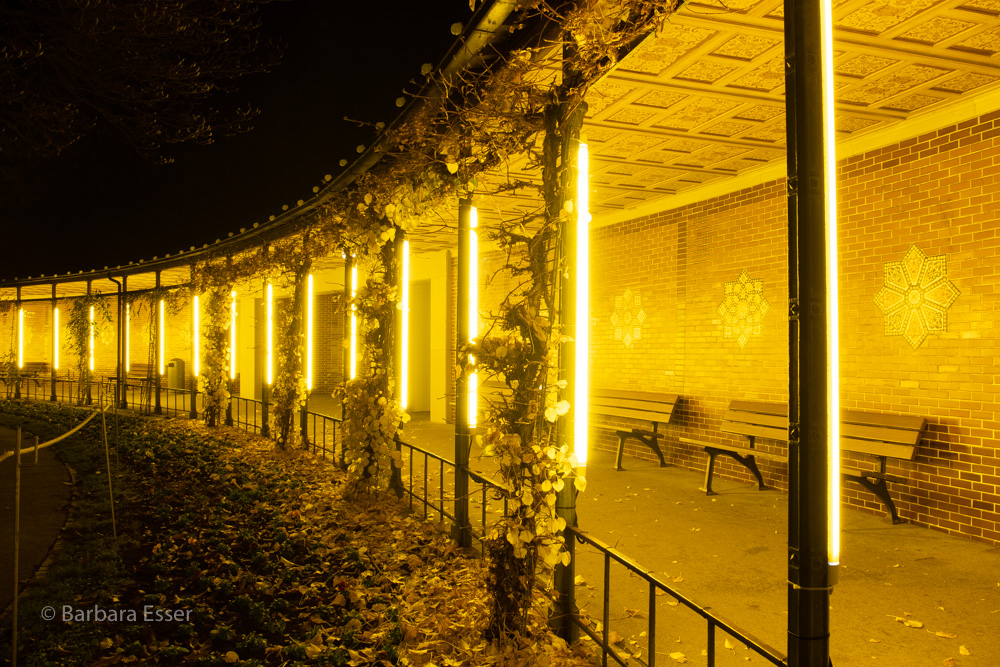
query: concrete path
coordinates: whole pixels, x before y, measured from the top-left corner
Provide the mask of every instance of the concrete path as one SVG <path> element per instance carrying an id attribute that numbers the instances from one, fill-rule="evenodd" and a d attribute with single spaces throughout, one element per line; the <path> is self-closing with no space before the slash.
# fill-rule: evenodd
<path id="1" fill-rule="evenodd" d="M 719 495 L 710 498 L 698 491 L 703 474 L 629 458 L 622 473 L 613 471 L 613 453 L 591 453 L 587 490 L 578 499 L 580 528 L 612 547 L 692 599 L 784 653 L 787 645 L 787 495 L 725 480 L 715 483 Z M 1000 548 L 907 524 L 893 526 L 887 517 L 845 509 L 842 524 L 843 562 L 831 602 L 831 653 L 836 667 L 877 664 L 903 667 L 940 666 L 950 657 L 956 665 L 1000 666 Z M 610 568 L 609 630 L 621 636 L 620 648 L 648 660 L 649 610 L 648 584 L 614 563 Z M 655 597 L 657 664 L 675 664 L 669 654 L 683 653 L 691 665 L 706 664 L 702 652 L 706 647 L 706 623 L 667 595 Z M 593 548 L 580 546 L 577 559 L 578 603 L 596 623 L 601 620 L 604 589 L 604 557 Z M 404 440 L 454 460 L 454 437 L 451 425 L 433 424 L 419 413 L 404 431 Z M 763 660 L 720 631 L 716 637 L 717 665 L 763 664 Z M 428 465 L 429 494 L 438 498 L 438 465 Z M 473 467 L 488 472 L 494 466 L 473 447 Z M 423 462 L 415 459 L 415 486 L 422 491 Z M 444 487 L 446 500 L 453 498 L 447 478 Z M 473 500 L 474 525 L 481 505 Z"/>
<path id="2" fill-rule="evenodd" d="M 24 445 L 34 443 L 33 437 L 25 436 L 22 445 L 28 451 L 22 452 L 19 579 L 23 587 L 45 559 L 65 522 L 71 487 L 71 479 L 67 468 L 57 457 L 52 448 L 41 449 L 38 454 L 38 464 L 34 465 L 34 454 Z M 0 462 L 0 611 L 6 609 L 13 599 L 14 483 L 14 456 Z M 14 449 L 15 432 L 0 426 L 0 454 Z"/>

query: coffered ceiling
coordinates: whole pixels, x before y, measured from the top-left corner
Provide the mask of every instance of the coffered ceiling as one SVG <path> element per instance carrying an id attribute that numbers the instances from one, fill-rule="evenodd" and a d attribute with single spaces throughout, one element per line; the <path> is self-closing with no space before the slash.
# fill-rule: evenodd
<path id="1" fill-rule="evenodd" d="M 691 0 L 672 16 L 660 34 L 649 37 L 590 91 L 584 131 L 591 151 L 592 206 L 597 220 L 629 217 L 629 211 L 665 208 L 718 194 L 747 174 L 759 172 L 775 179 L 784 173 L 785 155 L 783 0 Z M 1000 88 L 1000 0 L 840 0 L 834 2 L 836 126 L 839 142 L 871 148 L 904 138 L 914 119 L 941 114 L 941 127 L 961 118 L 947 115 L 948 110 L 973 98 L 982 99 Z M 536 209 L 537 201 L 524 197 L 491 200 L 495 213 L 510 216 Z M 510 177 L 538 180 L 522 163 L 513 165 Z"/>

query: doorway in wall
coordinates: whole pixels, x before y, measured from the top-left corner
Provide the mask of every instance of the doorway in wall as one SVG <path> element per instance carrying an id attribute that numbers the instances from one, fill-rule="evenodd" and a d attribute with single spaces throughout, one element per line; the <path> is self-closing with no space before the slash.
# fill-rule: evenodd
<path id="1" fill-rule="evenodd" d="M 431 295 L 430 280 L 410 282 L 410 308 L 409 319 L 410 333 L 408 409 L 409 413 L 430 413 L 430 349 L 431 345 L 430 328 Z"/>

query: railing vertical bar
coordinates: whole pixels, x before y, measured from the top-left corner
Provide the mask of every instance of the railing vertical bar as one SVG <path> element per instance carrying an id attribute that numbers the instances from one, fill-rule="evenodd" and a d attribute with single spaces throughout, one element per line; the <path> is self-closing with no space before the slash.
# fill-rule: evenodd
<path id="1" fill-rule="evenodd" d="M 707 640 L 707 667 L 715 667 L 715 624 L 712 618 L 706 619 L 708 623 Z"/>
<path id="2" fill-rule="evenodd" d="M 428 457 L 427 453 L 424 453 L 424 467 L 423 465 L 424 479 L 423 502 L 424 503 L 423 512 L 423 518 L 426 520 L 428 512 L 427 494 L 428 488 Z"/>
<path id="3" fill-rule="evenodd" d="M 650 580 L 649 587 L 648 627 L 647 634 L 648 643 L 647 647 L 648 661 L 648 667 L 655 667 L 656 655 L 655 651 L 656 643 L 656 603 L 655 599 L 656 595 L 656 585 Z"/>
<path id="4" fill-rule="evenodd" d="M 444 473 L 444 461 L 439 459 L 439 473 L 440 477 L 439 482 L 439 500 L 440 504 L 439 508 L 440 514 L 440 519 L 443 523 L 445 517 L 444 508 L 444 486 L 445 482 Z"/>
<path id="5" fill-rule="evenodd" d="M 409 506 L 411 513 L 413 508 L 413 500 L 414 496 L 413 491 L 413 452 L 412 447 L 409 451 L 409 477 L 408 481 L 409 487 Z"/>
<path id="6" fill-rule="evenodd" d="M 610 566 L 611 562 L 609 553 L 605 552 L 604 557 L 604 567 L 603 604 L 602 621 L 603 625 L 602 644 L 602 667 L 607 667 L 608 661 L 608 654 L 610 650 L 609 638 L 610 634 L 609 628 L 610 618 Z"/>

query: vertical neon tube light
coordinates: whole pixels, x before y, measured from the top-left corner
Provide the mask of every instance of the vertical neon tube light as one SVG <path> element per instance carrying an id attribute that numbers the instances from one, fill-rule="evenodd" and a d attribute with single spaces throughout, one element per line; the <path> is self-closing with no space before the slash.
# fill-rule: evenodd
<path id="1" fill-rule="evenodd" d="M 130 372 L 130 304 L 126 304 L 125 342 L 125 371 L 126 373 Z"/>
<path id="2" fill-rule="evenodd" d="M 469 257 L 467 282 L 468 286 L 468 342 L 473 343 L 478 336 L 479 315 L 478 308 L 478 209 L 472 206 L 469 212 Z M 478 413 L 478 373 L 474 370 L 468 377 L 468 425 L 472 428 L 477 427 Z M 470 355 L 468 362 L 475 369 L 475 355 Z"/>
<path id="3" fill-rule="evenodd" d="M 60 361 L 59 356 L 59 310 L 57 306 L 54 310 L 53 350 L 53 365 L 55 370 L 59 370 Z"/>
<path id="4" fill-rule="evenodd" d="M 578 149 L 577 172 L 577 197 L 576 208 L 577 214 L 576 283 L 577 299 L 576 303 L 575 362 L 574 431 L 574 449 L 579 467 L 586 467 L 588 455 L 588 442 L 589 350 L 589 229 L 591 218 L 589 207 L 589 161 L 588 144 L 581 142 Z"/>
<path id="5" fill-rule="evenodd" d="M 308 390 L 312 390 L 313 378 L 313 319 L 314 315 L 313 294 L 313 275 L 310 273 L 307 278 L 307 296 L 306 329 L 306 381 Z"/>
<path id="6" fill-rule="evenodd" d="M 193 342 L 193 372 L 195 377 L 200 376 L 200 319 L 199 296 L 195 295 L 193 301 Z"/>
<path id="7" fill-rule="evenodd" d="M 839 565 L 840 555 L 840 456 L 839 335 L 837 213 L 836 144 L 834 108 L 833 51 L 833 27 L 831 3 L 823 2 L 821 15 L 822 29 L 823 106 L 824 118 L 824 148 L 826 180 L 827 229 L 827 284 L 828 382 L 829 404 L 827 431 L 829 436 L 828 469 L 829 473 L 828 528 L 828 561 L 831 566 Z"/>
<path id="8" fill-rule="evenodd" d="M 24 312 L 23 308 L 19 308 L 18 311 L 18 361 L 17 359 L 18 369 L 23 368 L 24 358 L 23 351 L 24 329 Z"/>
<path id="9" fill-rule="evenodd" d="M 95 367 L 94 354 L 95 347 L 94 340 L 94 308 L 92 305 L 89 310 L 89 370 L 93 371 Z"/>
<path id="10" fill-rule="evenodd" d="M 352 302 L 356 295 L 358 284 L 358 267 L 353 265 L 351 275 L 351 294 L 352 300 L 350 322 L 350 379 L 355 379 L 357 370 L 357 320 L 356 305 Z"/>
<path id="11" fill-rule="evenodd" d="M 404 239 L 402 253 L 401 287 L 402 291 L 401 305 L 402 309 L 401 318 L 401 344 L 400 383 L 400 396 L 402 407 L 405 411 L 408 406 L 409 334 L 410 261 L 409 252 L 409 241 Z"/>
<path id="12" fill-rule="evenodd" d="M 266 286 L 266 383 L 270 386 L 273 382 L 273 286 L 269 282 Z"/>
<path id="13" fill-rule="evenodd" d="M 159 347 L 159 366 L 158 371 L 161 376 L 165 373 L 165 304 L 164 300 L 160 300 L 159 305 L 159 328 L 158 326 L 159 339 L 158 343 Z"/>
<path id="14" fill-rule="evenodd" d="M 234 289 L 231 293 L 231 307 L 230 330 L 230 379 L 235 379 L 236 375 L 236 317 L 237 313 L 236 308 L 236 292 Z"/>

